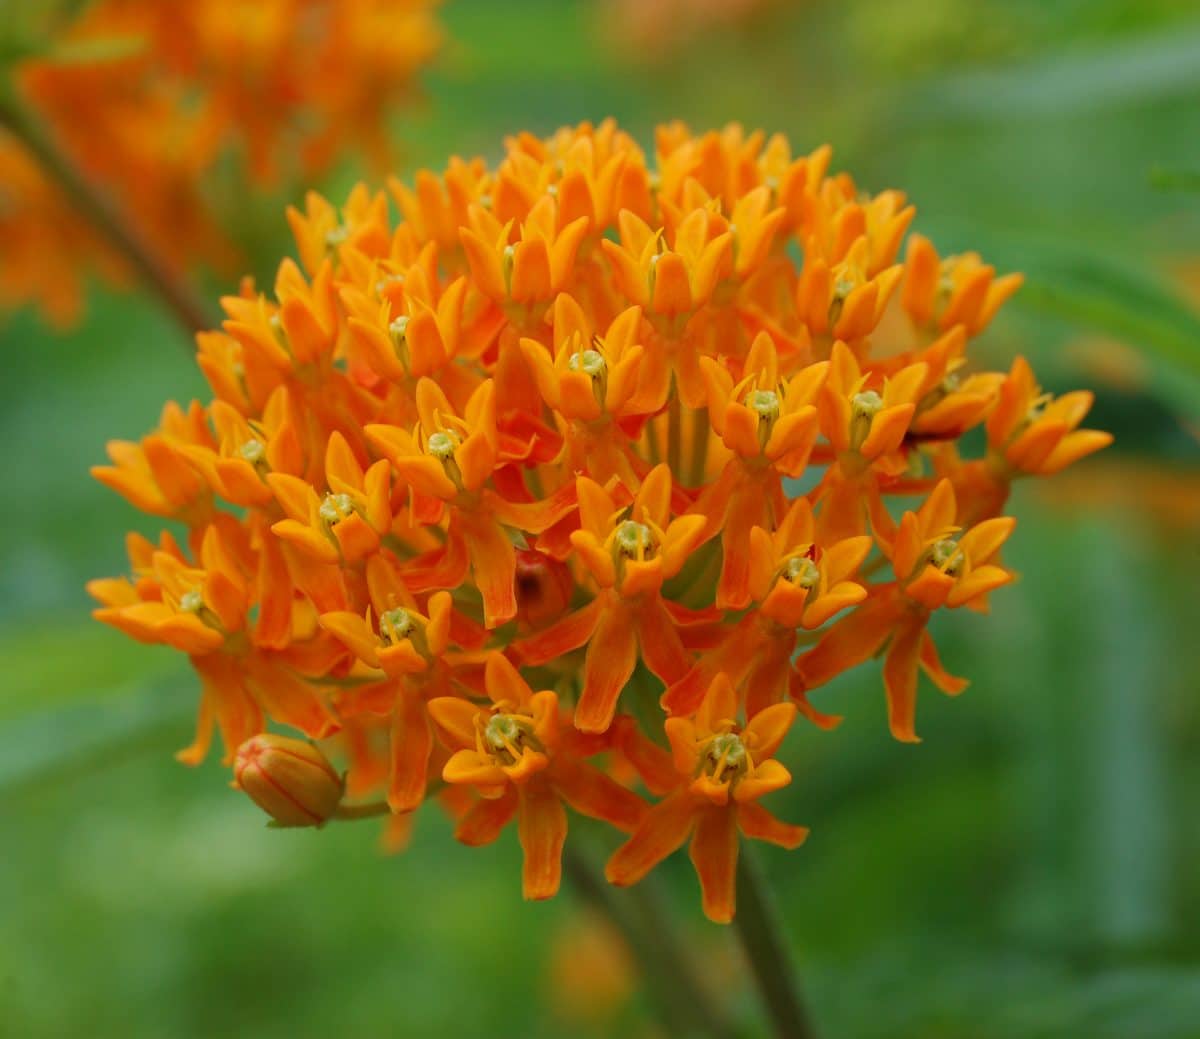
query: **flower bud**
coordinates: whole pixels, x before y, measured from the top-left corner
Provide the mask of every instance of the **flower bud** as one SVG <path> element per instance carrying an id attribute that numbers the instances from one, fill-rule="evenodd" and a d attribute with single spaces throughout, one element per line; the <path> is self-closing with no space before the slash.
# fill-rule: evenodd
<path id="1" fill-rule="evenodd" d="M 335 813 L 343 794 L 343 781 L 326 757 L 313 745 L 305 741 L 263 732 L 243 742 L 238 749 L 234 767 L 235 785 L 242 790 L 281 827 L 320 826 Z"/>
<path id="2" fill-rule="evenodd" d="M 539 551 L 524 549 L 517 552 L 516 573 L 517 620 L 522 630 L 537 629 L 560 617 L 568 609 L 574 582 L 569 569 L 562 563 Z"/>

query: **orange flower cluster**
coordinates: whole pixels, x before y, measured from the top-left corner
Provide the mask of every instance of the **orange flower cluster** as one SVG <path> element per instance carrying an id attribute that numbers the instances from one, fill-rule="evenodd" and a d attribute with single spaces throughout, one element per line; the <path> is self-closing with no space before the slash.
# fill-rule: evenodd
<path id="1" fill-rule="evenodd" d="M 731 127 L 697 137 L 679 124 L 659 129 L 653 161 L 611 123 L 512 138 L 498 167 L 463 160 L 390 187 L 401 218 L 393 224 L 387 198 L 358 186 L 340 210 L 315 195 L 290 215 L 301 262 L 282 262 L 272 293 L 226 298 L 224 329 L 199 336 L 199 360 L 216 400 L 166 407 L 159 428 L 139 443 L 115 442 L 96 476 L 145 511 L 185 525 L 186 539 L 129 537 L 133 578 L 93 582 L 99 618 L 144 642 L 168 644 L 190 655 L 204 686 L 197 737 L 180 758 L 199 762 L 218 727 L 228 760 L 270 721 L 297 730 L 344 760 L 350 808 L 379 789 L 401 820 L 435 794 L 457 818 L 460 841 L 488 843 L 515 819 L 525 857 L 524 894 L 543 899 L 557 890 L 569 808 L 629 834 L 606 868 L 613 884 L 631 884 L 689 839 L 708 916 L 730 920 L 740 835 L 795 848 L 807 832 L 773 816 L 762 800 L 792 780 L 777 754 L 798 714 L 825 729 L 838 721 L 809 705 L 811 691 L 882 651 L 891 732 L 912 741 L 919 670 L 949 694 L 966 684 L 943 669 L 928 624 L 939 608 L 985 610 L 990 593 L 1014 578 L 998 559 L 1014 520 L 1000 514 L 1013 478 L 1052 473 L 1109 442 L 1108 435 L 1080 429 L 1089 394 L 1044 395 L 1020 357 L 1008 373 L 969 371 L 967 347 L 1019 285 L 970 254 L 942 258 L 918 235 L 897 260 L 914 211 L 895 190 L 867 197 L 846 174 L 830 174 L 828 148 L 796 158 L 785 140 Z M 330 774 L 306 764 L 315 785 L 303 805 L 329 800 Z M 964 458 L 959 439 L 982 426 L 983 457 Z"/>
<path id="2" fill-rule="evenodd" d="M 100 0 L 85 5 L 46 56 L 25 60 L 15 70 L 20 90 L 73 162 L 114 197 L 133 226 L 167 262 L 229 260 L 230 247 L 214 217 L 214 185 L 232 156 L 244 161 L 255 181 L 267 182 L 282 173 L 309 177 L 332 163 L 336 150 L 353 141 L 381 165 L 389 158 L 385 115 L 412 90 L 415 71 L 428 62 L 440 43 L 431 0 Z M 16 139 L 0 131 L 0 164 L 5 190 L 0 199 L 0 233 L 6 244 L 0 275 L 0 303 L 36 302 L 53 318 L 67 323 L 78 314 L 80 255 L 112 267 L 97 244 L 75 229 L 81 220 Z"/>

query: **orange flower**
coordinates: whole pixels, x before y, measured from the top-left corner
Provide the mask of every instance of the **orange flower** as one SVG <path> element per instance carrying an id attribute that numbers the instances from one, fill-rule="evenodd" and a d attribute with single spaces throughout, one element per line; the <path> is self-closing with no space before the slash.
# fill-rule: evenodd
<path id="1" fill-rule="evenodd" d="M 916 325 L 931 325 L 942 332 L 956 325 L 963 325 L 969 335 L 977 335 L 985 329 L 1001 305 L 1019 289 L 1023 281 L 1023 275 L 1013 273 L 996 279 L 995 268 L 983 263 L 978 254 L 973 252 L 941 259 L 929 239 L 915 233 L 909 241 L 902 298 L 903 307 Z"/>
<path id="2" fill-rule="evenodd" d="M 241 200 L 214 188 L 213 172 L 239 161 L 251 174 L 229 181 L 267 187 L 328 168 L 349 146 L 382 163 L 391 152 L 384 129 L 391 111 L 409 96 L 416 72 L 430 61 L 441 43 L 432 0 L 270 0 L 234 5 L 218 0 L 181 0 L 168 4 L 100 0 L 53 19 L 61 39 L 32 41 L 36 52 L 15 68 L 20 94 L 72 162 L 116 204 L 136 235 L 172 268 L 183 269 L 198 260 L 228 269 L 235 250 L 223 231 Z M 93 267 L 120 285 L 129 275 L 98 237 L 81 228 L 80 216 L 21 144 L 0 135 L 0 179 L 15 197 L 0 215 L 6 246 L 0 273 L 0 299 L 39 302 L 57 322 L 70 322 L 79 312 L 78 280 Z M 72 60 L 58 60 L 56 52 L 71 52 Z M 314 255 L 305 242 L 306 263 Z"/>
<path id="3" fill-rule="evenodd" d="M 512 222 L 503 225 L 489 212 L 476 205 L 468 212 L 472 226 L 461 229 L 462 241 L 475 280 L 483 293 L 500 305 L 516 307 L 525 322 L 533 321 L 563 288 L 571 275 L 576 253 L 587 229 L 587 220 L 582 216 L 560 230 L 557 225 L 555 200 L 546 195 L 532 208 L 515 235 Z"/>
<path id="4" fill-rule="evenodd" d="M 757 526 L 750 533 L 749 591 L 757 606 L 730 630 L 721 643 L 703 655 L 683 678 L 669 687 L 663 695 L 662 706 L 673 715 L 695 712 L 709 684 L 722 672 L 746 692 L 746 712 L 752 716 L 790 694 L 802 713 L 821 728 L 833 728 L 841 719 L 814 710 L 790 665 L 796 650 L 799 630 L 817 629 L 842 610 L 862 602 L 868 595 L 867 588 L 851 579 L 873 545 L 869 536 L 852 537 L 823 548 L 814 542 L 814 522 L 811 508 L 804 498 L 796 500 L 774 533 Z"/>
<path id="5" fill-rule="evenodd" d="M 968 683 L 945 672 L 927 626 L 932 611 L 943 606 L 985 610 L 988 593 L 1014 580 L 1016 575 L 992 561 L 1016 524 L 1010 516 L 985 520 L 958 536 L 956 498 L 950 481 L 942 480 L 918 511 L 904 513 L 890 556 L 897 583 L 881 587 L 862 607 L 830 629 L 823 639 L 796 662 L 797 674 L 804 690 L 814 688 L 870 658 L 887 642 L 884 672 L 891 732 L 898 740 L 917 742 L 914 726 L 918 667 L 922 668 L 942 691 L 952 695 L 961 692 Z"/>
<path id="6" fill-rule="evenodd" d="M 635 883 L 691 837 L 690 855 L 702 887 L 704 914 L 716 922 L 729 922 L 734 914 L 738 833 L 789 848 L 798 847 L 807 836 L 807 829 L 781 822 L 757 803 L 758 799 L 789 784 L 792 776 L 774 756 L 794 720 L 796 709 L 791 703 L 776 704 L 755 715 L 744 727 L 737 724 L 738 697 L 727 676 L 718 674 L 693 718 L 670 717 L 665 724 L 679 787 L 648 811 L 630 838 L 610 859 L 605 872 L 610 882 L 623 887 Z"/>
<path id="7" fill-rule="evenodd" d="M 944 670 L 932 638 L 941 609 L 985 610 L 991 593 L 1014 578 L 998 556 L 1015 523 L 1003 510 L 1014 478 L 1051 473 L 1110 439 L 1079 428 L 1091 395 L 1044 398 L 1023 360 L 1006 374 L 980 367 L 973 339 L 1016 285 L 970 256 L 943 262 L 920 239 L 896 265 L 914 210 L 896 190 L 866 195 L 846 173 L 831 174 L 828 147 L 794 159 L 786 140 L 732 126 L 697 136 L 680 123 L 660 128 L 649 154 L 609 122 L 510 138 L 498 164 L 466 159 L 389 186 L 401 213 L 395 223 L 380 194 L 357 185 L 340 208 L 314 195 L 289 215 L 301 262 L 284 260 L 269 293 L 243 282 L 221 330 L 200 335 L 198 359 L 216 400 L 165 409 L 159 427 L 138 443 L 117 443 L 97 476 L 143 510 L 183 523 L 187 540 L 130 538 L 133 579 L 93 582 L 101 619 L 142 641 L 167 643 L 190 655 L 203 689 L 196 741 L 180 757 L 199 762 L 215 725 L 231 753 L 270 724 L 297 729 L 344 769 L 351 804 L 340 814 L 388 814 L 388 847 L 399 846 L 428 800 L 450 813 L 464 844 L 485 844 L 515 817 L 525 853 L 525 894 L 542 899 L 558 889 L 567 804 L 634 834 L 608 868 L 615 882 L 631 883 L 689 837 L 710 917 L 731 918 L 738 832 L 794 847 L 805 831 L 776 821 L 756 800 L 790 778 L 774 754 L 797 712 L 825 731 L 841 720 L 810 705 L 810 691 L 881 654 L 891 733 L 914 741 L 918 671 L 952 694 L 967 684 Z M 650 809 L 629 789 L 638 779 L 659 803 Z"/>
<path id="8" fill-rule="evenodd" d="M 695 508 L 710 519 L 705 534 L 721 529 L 723 561 L 715 604 L 720 608 L 742 608 L 749 602 L 749 533 L 754 526 L 772 527 L 772 518 L 785 512 L 782 477 L 798 477 L 804 470 L 817 435 L 818 413 L 814 403 L 824 382 L 828 365 L 812 364 L 789 380 L 780 380 L 777 351 L 769 335 L 761 332 L 754 340 L 736 387 L 729 371 L 708 357 L 701 360 L 708 388 L 709 416 L 714 430 L 734 455 L 717 481 L 700 496 Z"/>
<path id="9" fill-rule="evenodd" d="M 587 643 L 582 689 L 575 715 L 575 724 L 585 732 L 604 732 L 611 724 L 620 694 L 632 674 L 640 654 L 648 669 L 666 683 L 677 681 L 690 666 L 674 618 L 661 597 L 662 582 L 678 573 L 699 538 L 704 518 L 689 515 L 669 520 L 671 479 L 669 468 L 661 464 L 648 474 L 628 511 L 618 508 L 610 493 L 584 476 L 577 479 L 581 528 L 570 536 L 572 544 L 599 590 L 590 603 L 533 636 L 512 643 L 517 659 L 527 666 L 541 665 Z"/>
<path id="10" fill-rule="evenodd" d="M 433 748 L 433 735 L 426 701 L 454 693 L 455 663 L 450 650 L 453 626 L 458 628 L 459 638 L 467 637 L 470 630 L 454 618 L 451 596 L 443 590 L 429 597 L 427 613 L 421 612 L 394 568 L 377 554 L 367 562 L 366 575 L 370 604 L 364 615 L 345 611 L 331 611 L 320 616 L 320 624 L 352 652 L 365 668 L 382 672 L 388 679 L 341 695 L 339 707 L 348 714 L 354 702 L 363 710 L 391 715 L 389 803 L 395 812 L 410 812 L 419 806 L 427 793 L 427 771 Z M 362 682 L 371 683 L 369 671 L 359 677 Z"/>
<path id="11" fill-rule="evenodd" d="M 460 822 L 455 836 L 466 844 L 488 843 L 516 814 L 521 844 L 525 855 L 523 889 L 526 899 L 545 899 L 557 893 L 561 876 L 561 852 L 568 828 L 564 802 L 585 815 L 601 819 L 628 833 L 641 820 L 646 806 L 639 798 L 569 752 L 570 734 L 560 731 L 558 699 L 552 690 L 534 693 L 509 661 L 497 654 L 488 657 L 485 685 L 493 706 L 484 708 L 464 699 L 447 697 L 430 700 L 429 710 L 450 747 L 458 748 L 443 769 L 446 782 L 474 786 L 482 797 Z"/>
<path id="12" fill-rule="evenodd" d="M 587 468 L 602 482 L 616 476 L 629 487 L 638 483 L 631 437 L 624 433 L 622 424 L 643 418 L 661 409 L 669 391 L 669 372 L 656 351 L 648 355 L 635 340 L 641 326 L 641 309 L 633 306 L 615 317 L 604 336 L 592 331 L 578 302 L 564 293 L 554 302 L 554 353 L 535 339 L 522 338 L 521 349 L 535 377 L 541 397 L 557 417 L 568 459 L 576 472 Z"/>
<path id="13" fill-rule="evenodd" d="M 1000 386 L 998 403 L 987 422 L 988 443 L 994 457 L 994 464 L 1011 477 L 1020 474 L 1050 475 L 1060 471 L 1079 459 L 1102 449 L 1112 442 L 1111 433 L 1077 429 L 1090 410 L 1094 395 L 1088 391 L 1078 391 L 1056 398 L 1042 394 L 1026 361 L 1017 357 L 1008 376 Z"/>
<path id="14" fill-rule="evenodd" d="M 143 512 L 201 524 L 210 514 L 211 490 L 187 461 L 187 452 L 194 447 L 212 449 L 215 445 L 206 423 L 204 411 L 199 402 L 193 401 L 186 412 L 172 401 L 163 408 L 159 430 L 135 444 L 127 441 L 110 441 L 106 448 L 114 465 L 92 467 L 91 475 L 124 497 Z"/>
<path id="15" fill-rule="evenodd" d="M 448 547 L 423 565 L 414 585 L 416 589 L 457 588 L 471 569 L 483 600 L 485 625 L 492 629 L 516 615 L 515 572 L 515 549 L 504 528 L 506 521 L 535 534 L 561 519 L 573 507 L 573 495 L 566 494 L 538 503 L 510 503 L 485 486 L 501 460 L 501 443 L 496 425 L 494 382 L 485 382 L 470 396 L 462 418 L 457 415 L 438 386 L 427 378 L 417 383 L 416 406 L 421 419 L 413 435 L 393 426 L 369 425 L 365 432 L 373 446 L 382 453 L 415 495 L 443 501 L 449 508 Z"/>

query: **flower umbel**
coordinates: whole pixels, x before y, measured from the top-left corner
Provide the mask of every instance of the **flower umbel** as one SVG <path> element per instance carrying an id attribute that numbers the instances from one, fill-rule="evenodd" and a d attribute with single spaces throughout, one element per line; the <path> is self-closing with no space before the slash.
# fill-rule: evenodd
<path id="1" fill-rule="evenodd" d="M 141 442 L 114 444 L 97 477 L 144 511 L 183 525 L 156 543 L 132 535 L 130 577 L 92 582 L 98 618 L 140 640 L 185 652 L 201 674 L 197 740 L 180 757 L 202 759 L 215 729 L 242 786 L 284 825 L 314 825 L 381 792 L 396 840 L 432 799 L 456 818 L 456 834 L 468 846 L 493 841 L 515 819 L 532 900 L 558 891 L 570 812 L 602 820 L 629 837 L 607 864 L 613 884 L 633 884 L 686 841 L 699 878 L 705 913 L 728 922 L 736 910 L 735 873 L 742 836 L 793 848 L 807 831 L 773 817 L 761 800 L 791 782 L 777 754 L 795 719 L 833 729 L 837 699 L 810 702 L 836 676 L 881 654 L 890 730 L 916 741 L 919 673 L 948 694 L 966 686 L 941 664 L 931 633 L 942 609 L 985 611 L 991 593 L 1015 579 L 999 557 L 1015 521 L 1002 512 L 1017 477 L 1047 476 L 1105 445 L 1107 434 L 1080 429 L 1091 397 L 1043 394 L 1023 358 L 1006 373 L 978 370 L 971 344 L 1019 284 L 971 254 L 943 259 L 914 235 L 900 258 L 913 210 L 898 192 L 864 195 L 846 174 L 831 175 L 829 149 L 794 158 L 784 138 L 660 128 L 651 157 L 611 122 L 518 136 L 497 166 L 455 159 L 444 172 L 390 184 L 401 218 L 393 223 L 385 195 L 357 186 L 342 209 L 314 196 L 291 214 L 300 261 L 284 260 L 270 297 L 249 291 L 224 301 L 227 320 L 200 339 L 199 359 L 213 402 L 169 406 Z M 289 758 L 269 722 L 318 740 Z M 971 458 L 963 434 L 982 426 L 987 444 Z"/>

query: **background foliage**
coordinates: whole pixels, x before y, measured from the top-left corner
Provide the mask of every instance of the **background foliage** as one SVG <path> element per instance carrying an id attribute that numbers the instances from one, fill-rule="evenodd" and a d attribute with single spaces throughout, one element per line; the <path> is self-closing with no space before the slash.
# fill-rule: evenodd
<path id="1" fill-rule="evenodd" d="M 732 119 L 787 132 L 798 150 L 831 140 L 837 162 L 870 188 L 904 187 L 938 248 L 977 248 L 1003 269 L 1025 269 L 1030 283 L 985 341 L 1000 355 L 1020 344 L 1053 390 L 1093 383 L 1101 393 L 1091 424 L 1117 433 L 1117 447 L 1045 490 L 1016 495 L 1019 528 L 1006 554 L 1023 579 L 997 595 L 994 618 L 939 617 L 944 659 L 975 681 L 958 702 L 923 688 L 918 748 L 889 740 L 878 675 L 865 667 L 819 696 L 849 714 L 835 737 L 806 728 L 792 739 L 797 779 L 779 813 L 814 828 L 808 846 L 793 854 L 763 850 L 817 1017 L 830 1037 L 1188 1037 L 1200 1034 L 1200 825 L 1193 796 L 1200 778 L 1200 609 L 1200 316 L 1200 195 L 1188 191 L 1200 169 L 1200 18 L 1185 0 L 961 0 L 780 3 L 743 27 L 645 53 L 605 22 L 602 2 L 451 0 L 444 13 L 454 44 L 429 83 L 424 112 L 397 128 L 414 163 L 441 164 L 450 152 L 495 154 L 502 133 L 613 115 L 647 143 L 653 123 L 680 116 L 700 128 Z M 586 1018 L 548 998 L 555 958 L 577 954 L 578 903 L 521 904 L 515 835 L 486 850 L 454 848 L 446 822 L 427 812 L 406 855 L 382 857 L 370 823 L 311 832 L 268 832 L 250 802 L 227 791 L 215 760 L 192 773 L 170 759 L 190 732 L 197 683 L 172 653 L 142 649 L 89 621 L 83 580 L 125 568 L 120 535 L 139 518 L 85 475 L 109 436 L 140 436 L 165 400 L 204 392 L 176 331 L 150 302 L 95 291 L 86 324 L 63 339 L 21 313 L 1 324 L 0 432 L 6 488 L 0 531 L 0 1035 L 152 1037 L 374 1035 L 650 1035 L 637 991 Z M 749 1022 L 750 993 L 729 933 L 702 922 L 686 862 L 669 862 L 663 878 L 707 965 Z M 254 216 L 250 267 L 266 275 L 286 243 L 283 222 Z M 621 993 L 620 969 L 601 955 L 594 977 Z M 344 169 L 327 188 L 335 198 L 361 171 Z"/>

